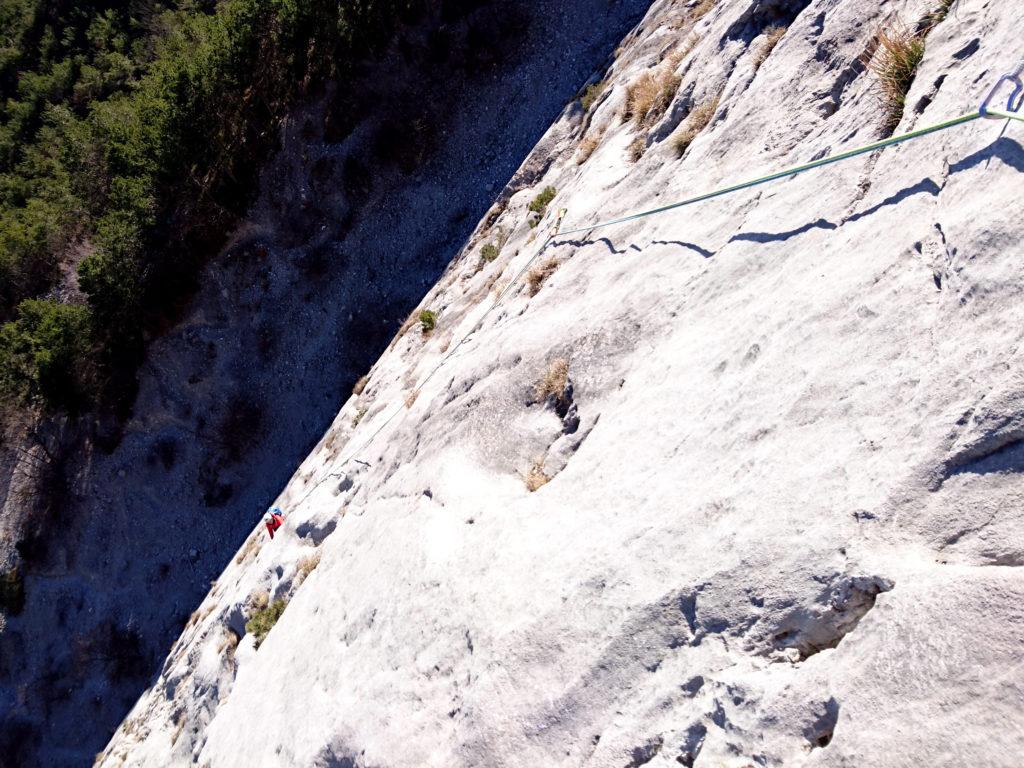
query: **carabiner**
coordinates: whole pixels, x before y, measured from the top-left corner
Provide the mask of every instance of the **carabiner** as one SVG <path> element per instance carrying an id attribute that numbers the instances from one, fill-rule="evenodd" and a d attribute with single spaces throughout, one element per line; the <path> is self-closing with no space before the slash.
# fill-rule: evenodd
<path id="1" fill-rule="evenodd" d="M 1024 72 L 1024 60 L 1022 60 L 1015 71 L 1007 74 L 1000 78 L 982 104 L 979 110 L 981 117 L 999 120 L 999 115 L 992 115 L 989 111 L 989 106 L 1006 83 L 1013 83 L 1014 89 L 1010 95 L 1007 105 L 1007 112 L 1018 113 L 1024 105 L 1024 81 L 1021 76 Z"/>

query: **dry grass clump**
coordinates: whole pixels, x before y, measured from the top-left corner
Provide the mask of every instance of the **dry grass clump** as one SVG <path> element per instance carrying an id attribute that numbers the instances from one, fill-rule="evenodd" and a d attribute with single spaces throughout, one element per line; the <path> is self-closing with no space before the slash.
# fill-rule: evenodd
<path id="1" fill-rule="evenodd" d="M 187 627 L 190 627 L 199 622 L 207 618 L 215 609 L 215 604 L 211 602 L 206 607 L 202 607 L 193 612 L 190 617 Z"/>
<path id="2" fill-rule="evenodd" d="M 223 655 L 227 655 L 229 658 L 233 656 L 239 642 L 240 638 L 233 629 L 225 626 L 225 631 L 217 646 L 217 652 Z"/>
<path id="3" fill-rule="evenodd" d="M 172 720 L 175 726 L 171 739 L 171 747 L 175 746 L 182 733 L 187 722 L 182 709 L 176 716 L 177 720 Z"/>
<path id="4" fill-rule="evenodd" d="M 240 564 L 246 561 L 257 552 L 260 546 L 260 537 L 258 532 L 251 535 L 237 555 L 235 559 L 235 564 Z"/>
<path id="5" fill-rule="evenodd" d="M 720 96 L 706 100 L 692 110 L 681 128 L 673 137 L 672 142 L 678 157 L 682 157 L 695 139 L 709 124 L 717 110 L 720 102 Z"/>
<path id="6" fill-rule="evenodd" d="M 364 375 L 358 379 L 355 383 L 353 387 L 352 394 L 359 397 L 365 389 L 368 382 L 368 375 Z"/>
<path id="7" fill-rule="evenodd" d="M 764 30 L 765 37 L 754 57 L 754 66 L 756 71 L 764 63 L 771 53 L 787 32 L 787 28 L 782 26 L 770 26 Z"/>
<path id="8" fill-rule="evenodd" d="M 414 404 L 419 396 L 420 390 L 418 389 L 413 389 L 410 393 L 405 400 L 405 407 L 410 410 Z"/>
<path id="9" fill-rule="evenodd" d="M 527 489 L 531 493 L 536 491 L 545 485 L 550 482 L 551 478 L 544 472 L 543 465 L 543 461 L 539 460 L 533 463 L 527 473 L 524 479 Z"/>
<path id="10" fill-rule="evenodd" d="M 543 264 L 529 271 L 527 275 L 527 281 L 530 297 L 535 296 L 539 291 L 546 280 L 557 270 L 559 263 L 556 259 L 552 258 Z"/>
<path id="11" fill-rule="evenodd" d="M 930 29 L 936 26 L 945 20 L 950 13 L 957 0 L 940 0 L 935 9 L 925 17 L 925 26 Z"/>
<path id="12" fill-rule="evenodd" d="M 623 116 L 624 123 L 631 120 L 640 128 L 651 126 L 663 115 L 670 105 L 681 83 L 681 78 L 674 73 L 674 57 L 670 57 L 665 63 L 653 71 L 645 72 L 627 88 L 626 110 Z"/>
<path id="13" fill-rule="evenodd" d="M 577 165 L 582 165 L 589 159 L 600 144 L 604 136 L 604 130 L 597 134 L 588 136 L 581 140 L 576 158 Z"/>
<path id="14" fill-rule="evenodd" d="M 647 147 L 646 138 L 642 137 L 638 137 L 631 142 L 627 148 L 629 156 L 632 162 L 638 162 L 643 156 Z"/>
<path id="15" fill-rule="evenodd" d="M 388 350 L 392 349 L 407 332 L 418 320 L 418 313 L 415 309 L 405 320 L 389 344 Z"/>
<path id="16" fill-rule="evenodd" d="M 550 397 L 561 398 L 565 390 L 568 380 L 568 372 L 569 368 L 567 360 L 559 358 L 552 361 L 535 386 L 535 396 L 538 402 L 543 403 Z"/>
<path id="17" fill-rule="evenodd" d="M 300 559 L 297 566 L 296 583 L 296 587 L 302 584 L 305 580 L 319 564 L 321 560 L 321 551 L 315 551 L 314 553 Z"/>
<path id="18" fill-rule="evenodd" d="M 717 0 L 702 0 L 698 5 L 691 10 L 690 18 L 692 22 L 695 22 L 702 18 L 706 15 L 715 7 Z"/>
<path id="19" fill-rule="evenodd" d="M 269 595 L 268 591 L 256 589 L 249 596 L 247 603 L 251 610 L 256 611 L 260 611 L 266 609 L 269 603 Z"/>
<path id="20" fill-rule="evenodd" d="M 890 28 L 881 30 L 877 33 L 877 47 L 867 63 L 868 68 L 877 78 L 880 98 L 885 112 L 885 129 L 890 132 L 894 131 L 902 119 L 905 109 L 906 97 L 925 52 L 925 38 L 923 33 L 915 33 L 897 19 Z"/>

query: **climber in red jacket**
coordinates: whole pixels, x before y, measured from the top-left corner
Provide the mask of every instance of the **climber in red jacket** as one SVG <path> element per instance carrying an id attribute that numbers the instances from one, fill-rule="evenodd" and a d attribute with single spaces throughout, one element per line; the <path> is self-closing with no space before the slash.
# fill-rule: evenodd
<path id="1" fill-rule="evenodd" d="M 264 521 L 271 539 L 273 539 L 276 531 L 283 526 L 284 522 L 283 514 L 279 508 L 275 507 L 267 512 L 264 518 Z"/>

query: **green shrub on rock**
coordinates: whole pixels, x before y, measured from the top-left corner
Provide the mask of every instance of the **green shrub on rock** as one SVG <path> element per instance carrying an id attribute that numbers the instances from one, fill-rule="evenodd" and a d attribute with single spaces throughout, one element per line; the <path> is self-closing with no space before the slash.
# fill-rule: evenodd
<path id="1" fill-rule="evenodd" d="M 267 607 L 257 611 L 246 623 L 245 628 L 246 632 L 253 635 L 255 648 L 259 647 L 283 613 L 287 605 L 287 600 L 279 599 L 274 601 Z"/>

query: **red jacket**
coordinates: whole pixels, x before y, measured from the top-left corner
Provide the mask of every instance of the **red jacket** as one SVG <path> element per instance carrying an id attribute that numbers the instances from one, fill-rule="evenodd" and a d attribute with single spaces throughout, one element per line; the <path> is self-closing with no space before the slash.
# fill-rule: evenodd
<path id="1" fill-rule="evenodd" d="M 275 531 L 279 529 L 284 523 L 283 517 L 279 514 L 274 513 L 272 516 L 272 522 L 265 523 L 271 539 L 273 539 Z"/>

